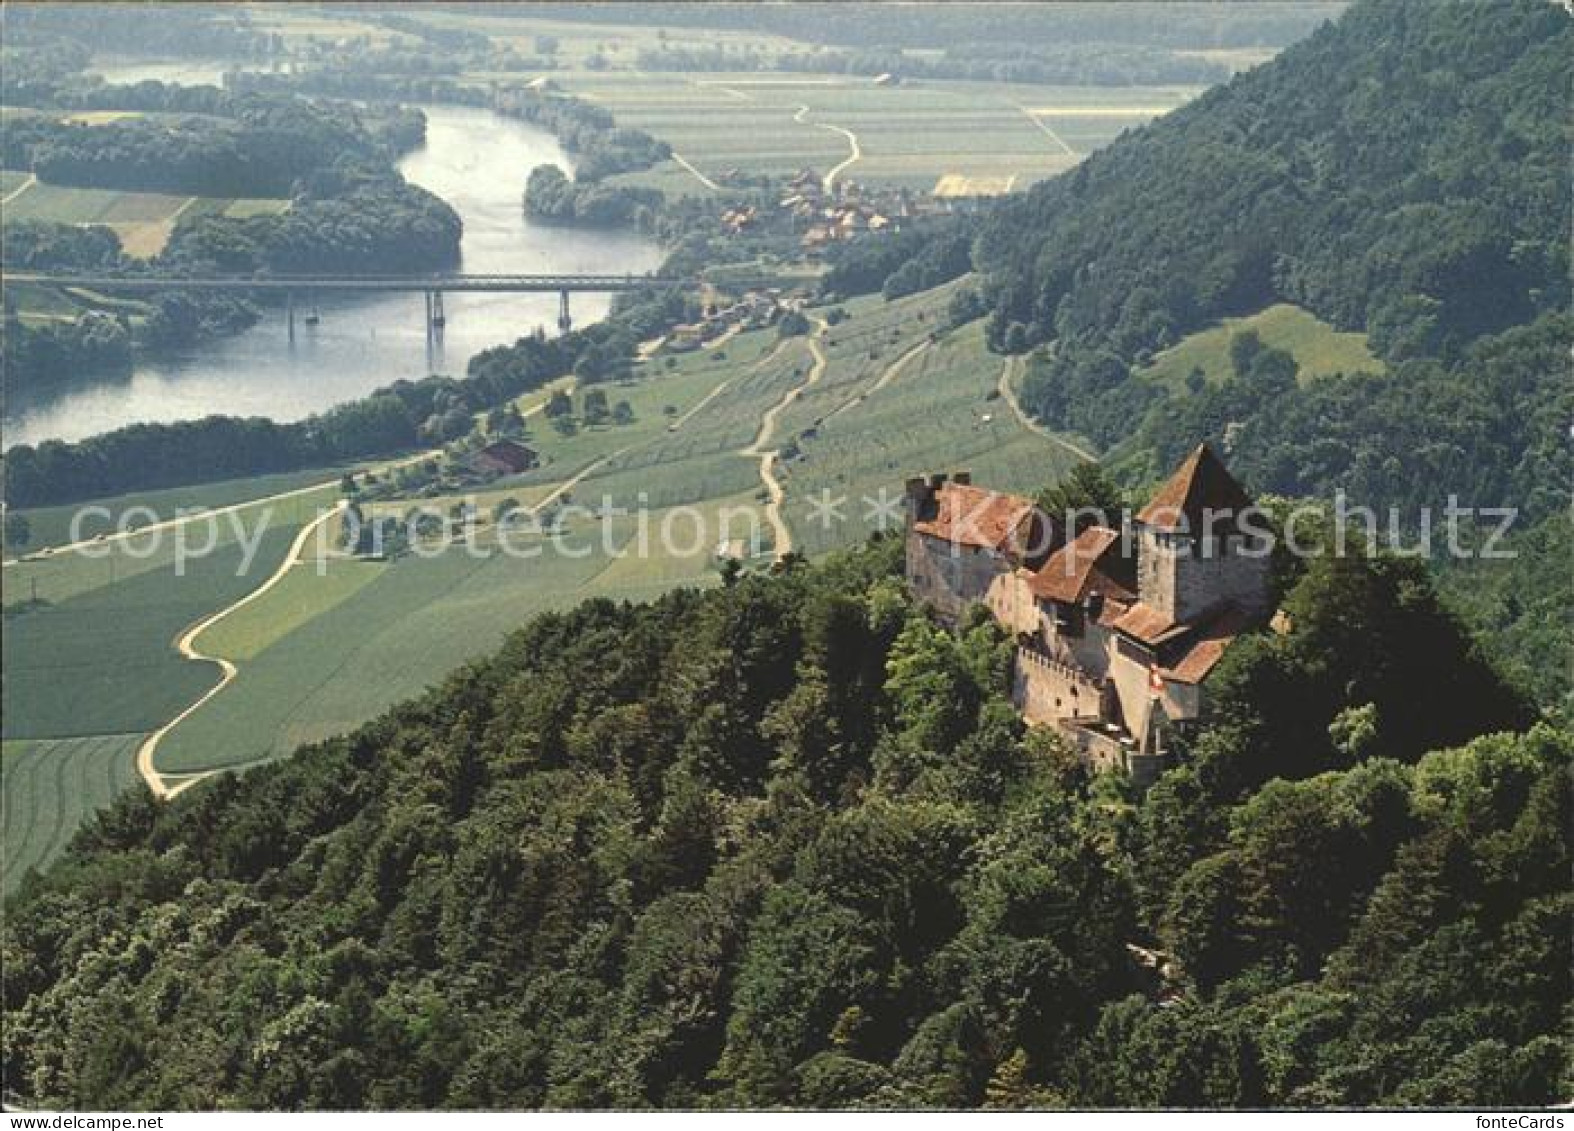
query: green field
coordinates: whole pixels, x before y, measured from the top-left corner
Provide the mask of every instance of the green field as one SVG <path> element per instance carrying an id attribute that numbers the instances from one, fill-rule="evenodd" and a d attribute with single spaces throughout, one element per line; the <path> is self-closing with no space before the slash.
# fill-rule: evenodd
<path id="1" fill-rule="evenodd" d="M 119 734 L 53 741 L 7 741 L 0 745 L 0 794 L 4 794 L 0 836 L 4 852 L 0 868 L 0 891 L 8 895 L 31 869 L 41 869 L 59 853 L 82 822 L 136 782 L 135 753 L 143 734 Z"/>
<path id="2" fill-rule="evenodd" d="M 187 215 L 220 214 L 242 217 L 279 212 L 288 207 L 288 200 L 264 198 L 218 198 L 65 186 L 36 182 L 18 191 L 27 174 L 5 171 L 6 196 L 17 191 L 5 204 L 7 221 L 36 220 L 78 225 L 103 225 L 115 231 L 128 255 L 151 258 L 161 252 L 177 220 Z"/>
<path id="3" fill-rule="evenodd" d="M 621 124 L 643 129 L 664 140 L 701 175 L 719 181 L 730 170 L 781 175 L 809 166 L 823 173 L 846 162 L 840 175 L 859 181 L 931 191 L 943 177 L 998 181 L 998 188 L 1018 189 L 1065 170 L 1125 129 L 1181 104 L 1198 92 L 1192 88 L 1160 87 L 1123 88 L 1043 87 L 941 81 L 883 87 L 862 76 L 762 73 L 654 73 L 619 71 L 565 71 L 552 76 L 563 89 L 609 109 Z M 675 161 L 618 179 L 684 193 L 708 191 L 697 175 Z"/>
<path id="4" fill-rule="evenodd" d="M 5 738 L 64 738 L 150 730 L 172 717 L 215 682 L 213 667 L 181 660 L 171 643 L 192 622 L 248 593 L 274 571 L 295 534 L 296 525 L 281 521 L 268 525 L 244 574 L 240 572 L 245 557 L 241 542 L 221 527 L 215 551 L 179 562 L 171 537 L 146 561 L 134 541 L 107 545 L 102 560 L 74 553 L 37 566 L 50 569 L 38 587 L 39 606 L 5 615 L 3 649 L 3 731 Z M 30 563 L 4 571 L 8 605 L 29 599 L 34 573 Z"/>
<path id="5" fill-rule="evenodd" d="M 250 763 L 357 726 L 497 647 L 506 634 L 540 611 L 569 606 L 591 596 L 646 600 L 676 585 L 714 583 L 718 541 L 764 565 L 773 550 L 757 456 L 741 454 L 757 437 L 763 416 L 810 377 L 812 359 L 806 338 L 779 341 L 773 330 L 738 335 L 719 348 L 644 363 L 639 381 L 607 392 L 634 405 L 637 423 L 559 436 L 533 416 L 531 441 L 549 457 L 546 467 L 477 494 L 481 515 L 471 551 L 457 545 L 384 563 L 331 560 L 296 567 L 282 585 L 201 635 L 199 649 L 237 661 L 237 680 L 172 731 L 157 753 L 160 770 L 179 773 Z M 1002 361 L 985 350 L 980 323 L 940 336 L 891 375 L 892 363 L 929 340 L 941 324 L 951 287 L 888 303 L 874 296 L 844 304 L 851 317 L 824 335 L 828 364 L 821 378 L 780 411 L 768 448 L 795 444 L 802 454 L 781 470 L 788 493 L 784 510 L 796 550 L 815 552 L 861 540 L 876 529 L 862 496 L 897 498 L 907 475 L 966 466 L 988 484 L 1025 491 L 1052 480 L 1076 459 L 1066 449 L 1022 427 L 994 392 Z M 542 550 L 531 558 L 502 552 L 489 507 L 506 495 L 529 507 L 572 476 L 582 476 L 567 498 L 584 510 L 570 521 L 566 555 L 539 532 L 509 536 L 510 545 Z M 813 521 L 808 502 L 826 489 L 850 497 L 847 522 L 828 530 Z M 630 511 L 644 502 L 647 514 L 595 520 L 604 505 Z M 660 531 L 666 522 L 681 545 L 664 549 Z M 454 498 L 426 500 L 446 510 Z M 379 504 L 401 513 L 409 502 Z"/>
<path id="6" fill-rule="evenodd" d="M 176 516 L 177 512 L 225 507 L 281 493 L 296 491 L 313 485 L 330 484 L 335 487 L 345 468 L 319 468 L 121 495 L 72 504 L 19 510 L 29 524 L 29 538 L 23 545 L 7 548 L 8 558 L 33 553 L 44 547 L 60 546 L 72 541 L 72 527 L 75 520 L 77 540 L 86 540 L 117 529 L 137 527 Z M 279 505 L 292 508 L 302 505 L 299 499 Z M 305 499 L 306 504 L 322 500 Z"/>
<path id="7" fill-rule="evenodd" d="M 1190 335 L 1175 346 L 1158 354 L 1140 376 L 1180 389 L 1193 369 L 1200 369 L 1211 383 L 1224 380 L 1232 371 L 1229 350 L 1230 342 L 1237 333 L 1254 330 L 1266 345 L 1284 350 L 1295 356 L 1303 381 L 1317 376 L 1361 372 L 1383 374 L 1385 365 L 1370 353 L 1365 334 L 1338 331 L 1301 308 L 1282 302 L 1246 318 L 1226 319 L 1214 327 Z"/>

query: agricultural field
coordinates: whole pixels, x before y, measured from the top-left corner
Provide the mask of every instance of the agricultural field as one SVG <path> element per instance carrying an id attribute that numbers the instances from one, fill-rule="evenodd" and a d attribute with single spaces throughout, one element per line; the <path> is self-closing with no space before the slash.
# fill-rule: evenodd
<path id="1" fill-rule="evenodd" d="M 1369 352 L 1365 334 L 1339 331 L 1298 306 L 1281 302 L 1248 317 L 1222 320 L 1219 324 L 1191 335 L 1173 347 L 1157 355 L 1139 376 L 1166 384 L 1175 390 L 1183 390 L 1186 377 L 1195 369 L 1200 369 L 1208 381 L 1218 383 L 1232 372 L 1229 350 L 1231 339 L 1240 332 L 1255 331 L 1266 345 L 1292 353 L 1300 367 L 1300 380 L 1305 381 L 1317 376 L 1361 372 L 1381 374 L 1385 371 L 1384 363 Z"/>
<path id="2" fill-rule="evenodd" d="M 64 553 L 49 560 L 5 568 L 5 592 L 3 722 L 5 738 L 69 738 L 150 730 L 175 715 L 215 682 L 212 666 L 183 661 L 171 644 L 181 630 L 199 618 L 246 595 L 276 569 L 298 528 L 281 519 L 247 535 L 256 538 L 251 556 L 226 522 L 214 525 L 214 550 L 203 554 L 209 531 L 195 531 L 186 545 L 166 535 L 149 554 L 154 535 L 94 547 L 103 557 Z"/>
<path id="3" fill-rule="evenodd" d="M 614 71 L 555 72 L 552 79 L 567 91 L 608 108 L 620 123 L 643 129 L 671 144 L 679 160 L 619 179 L 673 191 L 701 193 L 731 170 L 782 175 L 807 166 L 871 184 L 899 185 L 922 191 L 995 193 L 1016 190 L 1072 167 L 1088 152 L 1196 95 L 1195 87 L 1118 88 L 1058 87 L 936 81 L 887 87 L 861 76 L 783 73 L 691 74 Z"/>
<path id="4" fill-rule="evenodd" d="M 200 634 L 195 646 L 238 664 L 237 680 L 169 733 L 156 754 L 159 769 L 175 774 L 250 764 L 355 727 L 490 651 L 530 616 L 596 596 L 643 601 L 677 585 L 713 585 L 721 547 L 760 569 L 780 550 L 767 517 L 758 450 L 781 450 L 777 472 L 787 489 L 784 512 L 792 549 L 812 553 L 861 540 L 881 525 L 864 514 L 863 493 L 898 498 L 907 475 L 969 466 L 983 482 L 1026 491 L 1050 481 L 1077 459 L 1067 447 L 1022 427 L 995 392 L 1003 361 L 985 352 L 981 324 L 941 332 L 950 286 L 890 303 L 873 296 L 844 304 L 848 316 L 817 341 L 828 363 L 820 370 L 808 338 L 779 339 L 774 330 L 740 334 L 718 348 L 644 363 L 638 382 L 606 391 L 634 405 L 637 423 L 561 436 L 533 416 L 531 442 L 548 452 L 548 465 L 473 496 L 480 514 L 468 540 L 375 563 L 334 556 L 304 562 L 262 598 Z M 499 527 L 490 510 L 504 496 L 561 516 L 565 531 L 556 537 L 531 523 Z M 825 529 L 808 505 L 823 490 L 852 497 L 847 522 Z M 446 510 L 458 497 L 420 501 Z M 401 514 L 410 502 L 378 505 Z"/>
<path id="5" fill-rule="evenodd" d="M 10 894 L 31 869 L 42 869 L 59 854 L 78 826 L 136 782 L 135 753 L 144 735 L 133 733 L 58 740 L 5 741 L 0 747 L 0 832 L 0 894 Z"/>
<path id="6" fill-rule="evenodd" d="M 74 540 L 89 540 L 117 530 L 127 530 L 174 518 L 182 512 L 233 506 L 279 494 L 299 492 L 312 487 L 327 487 L 325 491 L 309 496 L 296 496 L 279 504 L 298 517 L 304 517 L 307 506 L 331 501 L 345 468 L 319 468 L 107 497 L 81 503 L 17 510 L 28 522 L 29 538 L 20 546 L 7 546 L 8 559 L 31 554 L 47 547 L 58 547 Z"/>
<path id="7" fill-rule="evenodd" d="M 785 464 L 783 479 L 788 495 L 786 514 L 800 550 L 813 554 L 844 544 L 850 539 L 901 526 L 899 501 L 906 477 L 933 472 L 971 471 L 977 482 L 1005 491 L 1030 493 L 1054 481 L 1082 459 L 1069 445 L 1048 439 L 1023 427 L 997 391 L 1003 360 L 986 352 L 982 323 L 968 324 L 931 343 L 902 323 L 924 313 L 926 322 L 943 314 L 922 295 L 883 307 L 878 300 L 847 304 L 853 319 L 834 329 L 831 374 L 858 373 L 856 382 L 826 381 L 823 395 L 804 398 L 782 422 L 800 453 Z M 846 525 L 825 521 L 826 507 L 833 502 L 846 517 Z"/>
<path id="8" fill-rule="evenodd" d="M 78 225 L 103 225 L 115 230 L 127 255 L 149 259 L 162 251 L 177 221 L 186 215 L 220 214 L 242 217 L 281 212 L 288 207 L 288 200 L 265 198 L 218 198 L 61 186 L 34 181 L 21 188 L 27 175 L 7 170 L 6 220 L 10 221 L 31 219 Z"/>

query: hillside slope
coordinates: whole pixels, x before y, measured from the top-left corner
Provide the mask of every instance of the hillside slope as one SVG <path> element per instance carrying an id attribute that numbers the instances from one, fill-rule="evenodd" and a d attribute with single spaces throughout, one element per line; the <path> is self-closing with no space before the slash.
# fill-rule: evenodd
<path id="1" fill-rule="evenodd" d="M 1574 20 L 1559 6 L 1535 0 L 1488 4 L 1388 0 L 1354 5 L 1344 16 L 1265 64 L 1122 139 L 1065 176 L 1040 185 L 991 216 L 978 241 L 979 264 L 989 271 L 996 340 L 1041 341 L 1051 337 L 1110 345 L 1123 355 L 1164 346 L 1210 319 L 1262 308 L 1277 299 L 1298 303 L 1343 329 L 1370 329 L 1378 352 L 1391 359 L 1449 353 L 1470 339 L 1564 307 L 1568 298 L 1566 123 L 1574 61 Z"/>
<path id="2" fill-rule="evenodd" d="M 932 625 L 894 578 L 899 542 L 634 608 L 601 600 L 537 620 L 492 657 L 350 737 L 312 746 L 286 762 L 201 787 L 165 806 L 128 797 L 6 908 L 6 1086 L 42 1106 L 115 1107 L 951 1106 L 1545 1103 L 1561 1096 L 1558 1007 L 1568 999 L 1568 739 L 1545 727 L 1424 755 L 1523 719 L 1523 712 L 1436 603 L 1414 562 L 1322 562 L 1291 593 L 1297 633 L 1232 651 L 1220 722 L 1138 808 L 1109 779 L 1093 781 L 1047 731 L 1024 732 L 1006 698 L 1008 643 L 990 623 L 956 637 Z M 1167 986 L 1130 956 L 1128 942 L 1170 953 L 1183 973 Z M 1349 609 L 1391 609 L 1353 633 Z"/>
<path id="3" fill-rule="evenodd" d="M 1570 211 L 1564 131 L 1574 73 L 1574 22 L 1562 8 L 1535 0 L 1488 5 L 1398 0 L 1355 5 L 1340 19 L 1270 62 L 1094 155 L 1075 172 L 1041 185 L 987 217 L 974 248 L 994 347 L 1015 353 L 1054 338 L 1028 365 L 1021 399 L 1046 424 L 1089 437 L 1126 460 L 1132 479 L 1153 476 L 1204 437 L 1221 446 L 1253 492 L 1331 498 L 1338 489 L 1363 506 L 1403 508 L 1400 526 L 1417 527 L 1423 505 L 1439 514 L 1452 494 L 1466 507 L 1515 507 L 1535 521 L 1562 507 L 1574 465 L 1563 431 L 1574 404 L 1567 376 Z M 1365 331 L 1387 374 L 1298 376 L 1294 358 L 1273 350 L 1228 380 L 1193 390 L 1135 379 L 1155 352 L 1221 317 L 1256 313 L 1286 300 L 1347 331 Z"/>

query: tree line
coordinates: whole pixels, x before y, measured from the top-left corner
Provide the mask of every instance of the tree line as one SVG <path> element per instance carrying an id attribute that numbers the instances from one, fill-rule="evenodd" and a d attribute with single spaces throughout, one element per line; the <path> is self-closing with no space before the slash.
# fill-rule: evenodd
<path id="1" fill-rule="evenodd" d="M 217 196 L 291 196 L 298 179 L 342 160 L 385 162 L 424 136 L 424 120 L 411 117 L 416 111 L 401 112 L 391 118 L 385 139 L 366 127 L 353 107 L 313 103 L 302 99 L 252 96 L 211 98 L 201 93 L 212 88 L 178 88 L 152 82 L 125 94 L 88 100 L 132 109 L 175 105 L 183 108 L 177 117 L 158 109 L 159 117 L 129 117 L 94 125 L 44 114 L 19 118 L 0 141 L 0 160 L 8 168 L 32 171 L 41 181 L 66 185 Z M 185 112 L 185 105 L 204 106 L 200 112 Z M 171 91 L 190 90 L 196 94 L 169 95 Z"/>
<path id="2" fill-rule="evenodd" d="M 805 52 L 766 52 L 723 45 L 646 48 L 637 54 L 639 70 L 691 72 L 783 71 L 878 76 L 889 74 L 901 79 L 982 81 L 1097 86 L 1149 85 L 1171 83 L 1210 85 L 1231 75 L 1228 65 L 1195 55 L 1141 45 L 1075 42 L 1030 45 L 992 42 L 948 44 L 940 55 L 916 54 L 893 47 Z"/>

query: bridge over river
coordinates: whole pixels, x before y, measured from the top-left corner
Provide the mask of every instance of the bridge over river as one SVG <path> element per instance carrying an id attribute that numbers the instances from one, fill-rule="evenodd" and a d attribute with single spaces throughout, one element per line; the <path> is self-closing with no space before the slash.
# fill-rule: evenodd
<path id="1" fill-rule="evenodd" d="M 443 298 L 444 292 L 557 293 L 561 296 L 558 327 L 565 332 L 571 327 L 569 296 L 573 293 L 617 293 L 681 284 L 683 279 L 647 274 L 465 274 L 383 275 L 214 275 L 201 277 L 74 275 L 27 271 L 0 272 L 0 284 L 26 284 L 106 292 L 219 291 L 281 293 L 285 296 L 289 335 L 294 336 L 295 296 L 317 293 L 392 292 L 424 293 L 428 336 L 440 334 L 445 322 Z M 306 317 L 315 321 L 315 312 Z"/>

